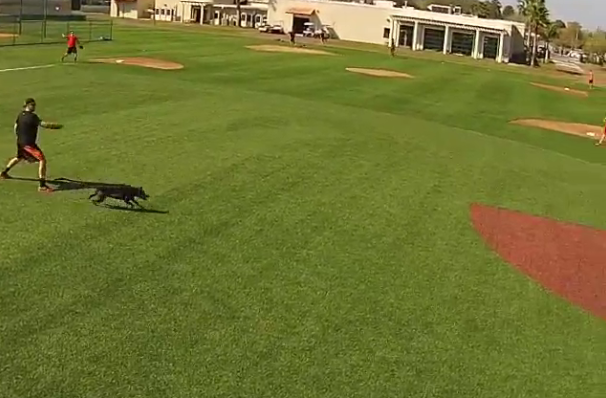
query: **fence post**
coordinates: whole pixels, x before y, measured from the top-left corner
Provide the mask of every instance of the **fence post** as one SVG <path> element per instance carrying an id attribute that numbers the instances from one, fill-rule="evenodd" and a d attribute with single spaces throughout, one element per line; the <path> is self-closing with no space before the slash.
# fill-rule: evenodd
<path id="1" fill-rule="evenodd" d="M 19 20 L 19 35 L 23 34 L 22 33 L 22 28 L 23 10 L 23 0 L 20 0 L 20 4 L 19 17 L 18 22 Z"/>
<path id="2" fill-rule="evenodd" d="M 13 28 L 12 43 L 13 47 L 16 43 L 16 39 L 17 31 L 18 30 L 16 20 L 15 21 L 13 24 Z M 19 28 L 21 22 L 19 20 Z M 20 31 L 20 28 L 19 29 Z"/>
<path id="3" fill-rule="evenodd" d="M 44 9 L 43 28 L 43 38 L 46 38 L 47 34 L 47 15 L 48 9 L 47 11 L 48 4 L 48 0 L 44 0 Z"/>

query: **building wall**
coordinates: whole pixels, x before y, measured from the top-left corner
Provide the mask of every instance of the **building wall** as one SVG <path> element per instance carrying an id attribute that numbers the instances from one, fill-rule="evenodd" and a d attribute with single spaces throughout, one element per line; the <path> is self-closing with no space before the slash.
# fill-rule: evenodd
<path id="1" fill-rule="evenodd" d="M 309 20 L 317 25 L 329 25 L 332 29 L 334 35 L 339 39 L 379 44 L 383 44 L 385 40 L 383 36 L 384 28 L 389 28 L 390 24 L 388 20 L 390 15 L 394 13 L 393 9 L 367 5 L 331 2 L 325 1 L 281 0 L 276 0 L 269 5 L 268 18 L 268 23 L 282 25 L 287 32 L 293 29 L 293 15 L 287 13 L 287 9 L 294 8 L 307 9 L 312 8 L 318 11 Z"/>
<path id="2" fill-rule="evenodd" d="M 110 7 L 110 16 L 120 18 L 128 18 L 133 19 L 146 18 L 150 18 L 150 13 L 146 10 L 153 8 L 154 4 L 154 0 L 144 0 L 124 1 L 120 1 L 112 0 Z"/>
<path id="3" fill-rule="evenodd" d="M 234 4 L 234 0 L 202 0 L 200 4 L 202 7 L 203 13 L 201 22 L 216 25 L 237 25 L 237 11 Z M 155 0 L 155 5 L 158 10 L 173 10 L 173 21 L 191 23 L 192 9 L 193 3 L 183 3 L 179 0 Z M 254 1 L 249 1 L 247 5 L 242 5 L 241 11 L 244 18 L 241 27 L 254 27 L 261 17 L 257 15 L 265 16 L 268 12 L 262 8 L 267 8 L 268 0 L 258 0 Z M 170 20 L 171 19 L 165 15 L 156 16 L 158 20 Z M 230 8 L 221 8 L 222 5 L 230 6 Z"/>
<path id="4" fill-rule="evenodd" d="M 376 1 L 374 5 L 323 0 L 274 0 L 269 4 L 268 23 L 281 25 L 289 32 L 293 26 L 293 15 L 286 12 L 291 8 L 310 9 L 318 10 L 315 15 L 309 20 L 317 25 L 329 25 L 337 38 L 344 40 L 364 42 L 378 44 L 387 44 L 388 40 L 383 37 L 384 29 L 390 27 L 389 19 L 391 15 L 399 15 L 414 18 L 431 20 L 440 23 L 447 23 L 476 26 L 485 28 L 505 30 L 507 34 L 507 51 L 514 53 L 523 51 L 523 42 L 524 24 L 502 20 L 493 20 L 483 19 L 471 16 L 446 14 L 417 10 L 413 8 L 396 8 L 391 1 Z M 475 26 L 469 28 L 475 31 Z"/>

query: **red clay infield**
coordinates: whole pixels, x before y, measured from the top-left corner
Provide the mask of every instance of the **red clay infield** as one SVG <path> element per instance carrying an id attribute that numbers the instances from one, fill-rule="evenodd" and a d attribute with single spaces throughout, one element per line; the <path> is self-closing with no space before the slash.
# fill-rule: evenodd
<path id="1" fill-rule="evenodd" d="M 527 275 L 539 282 L 546 288 L 595 315 L 606 320 L 606 231 L 526 214 L 519 212 L 476 204 L 471 205 L 471 216 L 474 226 L 488 245 L 505 260 L 515 266 Z"/>

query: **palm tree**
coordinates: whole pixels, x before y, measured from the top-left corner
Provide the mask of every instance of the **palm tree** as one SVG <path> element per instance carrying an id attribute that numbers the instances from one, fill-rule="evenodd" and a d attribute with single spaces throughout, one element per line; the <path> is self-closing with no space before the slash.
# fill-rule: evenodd
<path id="1" fill-rule="evenodd" d="M 558 38 L 560 31 L 560 27 L 558 23 L 549 23 L 542 31 L 542 36 L 546 43 L 546 49 L 544 62 L 547 63 L 549 59 L 550 52 L 549 47 L 550 49 L 550 44 L 554 39 Z"/>
<path id="2" fill-rule="evenodd" d="M 527 13 L 527 6 L 528 0 L 518 0 L 518 15 L 522 16 L 524 18 L 525 26 L 524 40 L 524 44 L 527 48 L 530 47 L 530 32 L 529 34 L 530 29 L 528 21 L 526 17 Z"/>
<path id="3" fill-rule="evenodd" d="M 539 30 L 548 25 L 549 12 L 545 4 L 545 0 L 519 0 L 518 6 L 525 18 L 527 26 L 534 36 L 532 45 L 531 66 L 538 66 L 537 59 L 538 42 Z"/>

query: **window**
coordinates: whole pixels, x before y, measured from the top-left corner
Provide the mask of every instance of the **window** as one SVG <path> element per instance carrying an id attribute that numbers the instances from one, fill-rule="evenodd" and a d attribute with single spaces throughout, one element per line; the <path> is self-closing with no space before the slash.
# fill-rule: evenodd
<path id="1" fill-rule="evenodd" d="M 390 28 L 384 28 L 383 33 L 383 38 L 385 39 L 389 39 L 390 35 Z"/>

